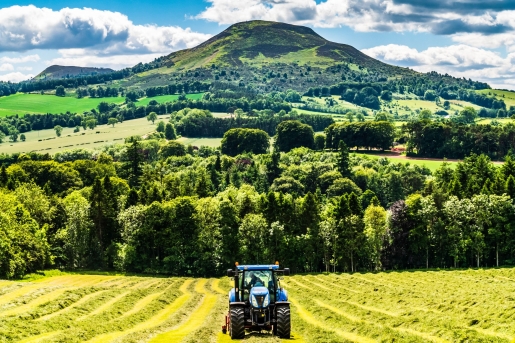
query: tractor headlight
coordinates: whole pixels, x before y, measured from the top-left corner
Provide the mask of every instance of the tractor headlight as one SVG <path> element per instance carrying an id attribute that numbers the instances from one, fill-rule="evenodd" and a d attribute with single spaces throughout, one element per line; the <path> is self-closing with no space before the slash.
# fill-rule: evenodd
<path id="1" fill-rule="evenodd" d="M 268 307 L 270 301 L 269 301 L 270 299 L 268 294 L 267 294 L 264 301 L 263 306 L 263 307 L 267 308 L 265 307 Z"/>
<path id="2" fill-rule="evenodd" d="M 251 298 L 251 299 L 253 307 L 257 307 L 256 308 L 258 307 L 258 303 L 257 300 L 253 294 Z"/>

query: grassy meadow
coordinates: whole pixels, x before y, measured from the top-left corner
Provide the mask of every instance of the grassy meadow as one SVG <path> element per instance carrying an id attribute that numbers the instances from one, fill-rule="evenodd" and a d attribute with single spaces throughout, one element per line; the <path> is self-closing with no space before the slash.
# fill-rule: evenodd
<path id="1" fill-rule="evenodd" d="M 53 129 L 48 130 L 32 131 L 25 133 L 26 141 L 11 142 L 6 139 L 0 145 L 0 153 L 15 153 L 36 151 L 42 153 L 53 153 L 64 150 L 68 150 L 80 148 L 90 149 L 114 143 L 123 143 L 125 138 L 135 135 L 142 136 L 155 131 L 156 126 L 144 118 L 120 122 L 113 127 L 109 125 L 101 125 L 92 130 L 89 129 L 85 131 L 81 128 L 80 132 L 74 133 L 72 128 L 64 128 L 61 137 L 57 137 Z M 159 116 L 159 120 L 167 120 L 168 116 Z"/>
<path id="2" fill-rule="evenodd" d="M 515 92 L 513 91 L 498 90 L 490 89 L 486 89 L 484 90 L 476 91 L 479 93 L 489 95 L 493 95 L 500 99 L 504 100 L 504 101 L 509 109 L 510 106 L 515 106 Z"/>
<path id="3" fill-rule="evenodd" d="M 245 342 L 481 342 L 509 342 L 515 337 L 513 287 L 515 280 L 515 269 L 470 270 L 339 274 L 297 275 L 282 278 L 282 285 L 289 293 L 292 310 L 292 340 L 281 340 L 264 333 L 247 334 Z M 231 287 L 230 278 L 159 278 L 115 275 L 71 274 L 53 272 L 24 282 L 0 281 L 0 342 L 231 342 L 229 336 L 220 333 L 227 307 L 227 293 Z"/>
<path id="4" fill-rule="evenodd" d="M 97 107 L 99 103 L 106 101 L 110 103 L 115 103 L 122 104 L 126 99 L 122 97 L 106 98 L 85 98 L 79 99 L 75 97 L 60 97 L 53 95 L 29 94 L 24 94 L 18 93 L 18 94 L 2 97 L 0 97 L 0 117 L 5 116 L 18 114 L 23 115 L 27 113 L 33 114 L 56 113 L 64 113 L 68 111 L 74 113 L 82 113 Z"/>
<path id="5" fill-rule="evenodd" d="M 174 95 L 166 95 L 151 97 L 147 97 L 137 100 L 139 101 L 135 104 L 138 106 L 144 106 L 148 105 L 153 99 L 159 103 L 163 103 L 177 101 L 179 97 L 180 96 L 176 94 Z M 204 93 L 197 93 L 193 94 L 187 94 L 186 97 L 187 99 L 198 100 L 202 99 L 202 97 Z"/>

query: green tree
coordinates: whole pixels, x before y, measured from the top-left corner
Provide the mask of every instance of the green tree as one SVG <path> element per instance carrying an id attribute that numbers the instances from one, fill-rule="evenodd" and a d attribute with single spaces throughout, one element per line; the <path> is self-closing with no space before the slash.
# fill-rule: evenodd
<path id="1" fill-rule="evenodd" d="M 221 149 L 222 153 L 232 156 L 235 156 L 244 152 L 249 152 L 255 154 L 266 154 L 270 145 L 269 141 L 270 139 L 267 133 L 261 130 L 255 129 L 238 128 L 236 129 L 231 129 L 226 132 L 221 142 Z"/>
<path id="2" fill-rule="evenodd" d="M 475 122 L 475 121 L 478 117 L 477 111 L 472 107 L 465 107 L 459 114 L 456 120 L 463 123 L 467 124 L 471 124 Z"/>
<path id="3" fill-rule="evenodd" d="M 117 124 L 118 123 L 118 119 L 113 117 L 110 117 L 108 120 L 108 125 L 112 125 L 112 127 L 114 127 L 116 123 Z"/>
<path id="4" fill-rule="evenodd" d="M 339 154 L 338 155 L 338 161 L 337 166 L 338 170 L 344 178 L 345 177 L 349 177 L 351 173 L 350 163 L 349 150 L 344 141 L 340 140 L 338 147 Z"/>
<path id="5" fill-rule="evenodd" d="M 19 135 L 19 131 L 15 128 L 10 128 L 9 131 L 9 138 L 11 142 L 17 142 Z"/>
<path id="6" fill-rule="evenodd" d="M 142 148 L 140 143 L 137 139 L 131 138 L 127 147 L 127 160 L 125 164 L 125 169 L 127 170 L 129 183 L 131 187 L 139 185 L 140 181 L 140 177 L 142 174 L 142 167 L 143 159 Z"/>
<path id="7" fill-rule="evenodd" d="M 156 112 L 150 112 L 147 117 L 147 120 L 152 122 L 153 125 L 154 123 L 158 118 L 158 117 Z"/>
<path id="8" fill-rule="evenodd" d="M 25 142 L 26 141 L 26 137 L 25 134 L 21 134 L 20 137 L 21 141 Z"/>
<path id="9" fill-rule="evenodd" d="M 67 94 L 66 93 L 64 86 L 57 86 L 55 92 L 56 96 L 63 97 Z"/>
<path id="10" fill-rule="evenodd" d="M 64 241 L 64 252 L 67 258 L 66 260 L 69 268 L 85 268 L 89 267 L 90 245 L 90 233 L 93 226 L 90 217 L 90 203 L 77 191 L 67 196 L 64 200 L 63 204 L 66 215 L 66 226 L 58 231 L 58 236 Z"/>
<path id="11" fill-rule="evenodd" d="M 438 97 L 437 93 L 433 90 L 427 90 L 424 95 L 424 99 L 428 101 L 435 101 Z"/>
<path id="12" fill-rule="evenodd" d="M 418 118 L 421 120 L 429 120 L 431 119 L 433 115 L 431 111 L 427 109 L 425 109 L 419 112 Z"/>
<path id="13" fill-rule="evenodd" d="M 363 219 L 365 228 L 364 232 L 366 239 L 367 246 L 371 262 L 375 270 L 380 270 L 381 266 L 381 251 L 383 243 L 383 239 L 386 233 L 387 214 L 385 210 L 379 206 L 371 205 L 366 208 Z"/>
<path id="14" fill-rule="evenodd" d="M 175 128 L 172 123 L 167 123 L 165 126 L 165 138 L 168 140 L 173 140 L 177 139 Z"/>
<path id="15" fill-rule="evenodd" d="M 157 125 L 156 131 L 162 133 L 166 132 L 165 131 L 165 125 L 164 121 L 159 121 Z"/>
<path id="16" fill-rule="evenodd" d="M 62 135 L 63 128 L 60 125 L 56 125 L 54 128 L 54 129 L 58 138 L 59 137 Z"/>
<path id="17" fill-rule="evenodd" d="M 315 149 L 320 151 L 323 150 L 324 150 L 325 146 L 325 136 L 326 135 L 317 133 L 314 138 Z"/>
<path id="18" fill-rule="evenodd" d="M 96 127 L 97 123 L 96 119 L 89 119 L 85 121 L 85 127 L 86 127 L 92 130 Z"/>
<path id="19" fill-rule="evenodd" d="M 295 120 L 290 120 L 281 122 L 277 127 L 276 141 L 275 143 L 278 149 L 281 151 L 287 152 L 295 148 L 300 147 L 306 147 L 312 149 L 314 148 L 314 132 L 312 127 Z"/>
<path id="20" fill-rule="evenodd" d="M 162 145 L 159 151 L 159 156 L 160 154 L 161 158 L 166 158 L 172 156 L 185 156 L 186 154 L 186 147 L 182 143 L 175 141 L 170 141 L 163 145 Z"/>

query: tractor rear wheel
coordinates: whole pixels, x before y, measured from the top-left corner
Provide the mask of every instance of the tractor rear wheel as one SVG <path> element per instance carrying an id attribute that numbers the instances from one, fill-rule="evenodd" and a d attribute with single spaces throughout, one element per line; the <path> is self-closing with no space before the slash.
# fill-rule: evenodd
<path id="1" fill-rule="evenodd" d="M 230 321 L 229 330 L 231 339 L 243 339 L 245 335 L 244 316 L 244 309 L 241 307 L 232 307 L 230 310 Z"/>
<path id="2" fill-rule="evenodd" d="M 279 306 L 276 311 L 277 315 L 276 331 L 276 335 L 283 339 L 289 339 L 290 337 L 291 326 L 290 317 L 290 310 L 289 306 Z"/>

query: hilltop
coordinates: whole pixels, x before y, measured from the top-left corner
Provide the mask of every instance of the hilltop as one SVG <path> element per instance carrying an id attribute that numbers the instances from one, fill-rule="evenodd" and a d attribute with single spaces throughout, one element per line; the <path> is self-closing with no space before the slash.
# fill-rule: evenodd
<path id="1" fill-rule="evenodd" d="M 35 80 L 52 80 L 66 78 L 71 78 L 111 73 L 115 70 L 108 68 L 80 67 L 76 66 L 68 66 L 52 65 L 44 70 L 32 79 Z"/>
<path id="2" fill-rule="evenodd" d="M 255 65 L 260 66 L 270 63 L 296 63 L 300 65 L 310 64 L 325 67 L 341 63 L 349 63 L 359 65 L 366 68 L 394 72 L 399 72 L 399 68 L 385 64 L 366 55 L 349 45 L 331 42 L 322 37 L 310 28 L 283 23 L 263 21 L 250 21 L 235 24 L 195 48 L 178 51 L 168 55 L 165 59 L 166 66 L 173 66 L 177 69 L 188 70 L 214 65 L 232 66 Z"/>
<path id="3" fill-rule="evenodd" d="M 163 85 L 173 81 L 203 81 L 214 80 L 253 84 L 261 89 L 272 88 L 276 89 L 293 88 L 306 90 L 311 86 L 330 86 L 342 81 L 371 82 L 387 81 L 389 78 L 422 75 L 410 69 L 390 65 L 370 57 L 349 45 L 328 41 L 310 28 L 277 22 L 259 21 L 249 21 L 235 24 L 203 43 L 193 48 L 177 51 L 154 61 L 151 66 L 132 76 L 124 85 L 149 87 Z"/>

